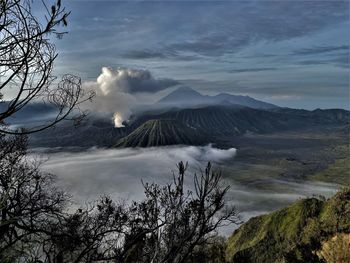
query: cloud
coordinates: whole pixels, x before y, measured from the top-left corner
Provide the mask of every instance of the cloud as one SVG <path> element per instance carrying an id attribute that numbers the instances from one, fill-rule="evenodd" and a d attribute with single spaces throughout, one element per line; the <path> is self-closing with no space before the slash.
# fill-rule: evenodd
<path id="1" fill-rule="evenodd" d="M 77 18 L 73 26 L 80 26 L 78 31 L 73 33 L 73 38 L 78 40 L 73 43 L 77 50 L 87 46 L 93 49 L 97 46 L 104 48 L 111 47 L 116 51 L 120 50 L 122 55 L 129 50 L 142 49 L 163 53 L 162 49 L 167 50 L 189 51 L 211 56 L 239 51 L 242 47 L 262 41 L 279 41 L 302 36 L 309 36 L 313 33 L 335 26 L 339 23 L 349 20 L 349 7 L 347 1 L 288 1 L 207 1 L 203 2 L 191 1 L 173 1 L 167 5 L 145 1 L 141 5 L 133 2 L 107 1 L 102 5 L 98 5 L 95 1 L 87 1 L 83 7 L 77 3 L 72 3 L 72 11 Z M 94 39 L 91 40 L 91 29 L 94 33 Z M 147 52 L 139 55 L 156 55 Z M 72 37 L 70 37 L 69 45 L 72 45 Z M 86 41 L 81 41 L 83 36 Z"/>
<path id="2" fill-rule="evenodd" d="M 172 182 L 172 173 L 177 171 L 176 165 L 180 160 L 189 162 L 189 171 L 185 179 L 189 188 L 193 188 L 193 173 L 204 167 L 207 161 L 212 161 L 215 171 L 220 170 L 220 165 L 226 165 L 228 161 L 234 164 L 236 149 L 218 149 L 209 145 L 200 147 L 192 146 L 179 146 L 148 148 L 102 149 L 92 149 L 82 152 L 61 152 L 49 154 L 49 160 L 43 165 L 43 169 L 57 175 L 58 183 L 72 194 L 78 204 L 97 199 L 101 195 L 107 194 L 116 199 L 139 200 L 144 198 L 141 181 L 152 183 L 166 184 Z M 239 182 L 233 174 L 222 174 L 226 184 L 231 186 L 226 199 L 237 207 L 245 220 L 251 217 L 280 208 L 294 201 L 299 197 L 310 196 L 310 194 L 320 194 L 328 196 L 332 195 L 337 189 L 336 185 L 321 183 L 292 182 L 269 178 L 264 183 L 274 186 L 264 190 L 259 190 L 253 185 L 246 185 Z M 231 234 L 232 228 L 225 234 Z"/>
<path id="3" fill-rule="evenodd" d="M 331 65 L 342 68 L 349 68 L 350 66 L 350 64 L 349 53 L 342 53 L 340 54 L 336 54 L 331 56 L 305 60 L 300 60 L 302 61 L 297 62 L 297 64 L 302 65 Z"/>
<path id="4" fill-rule="evenodd" d="M 314 55 L 332 52 L 337 51 L 342 51 L 346 50 L 349 51 L 349 46 L 347 45 L 341 45 L 339 46 L 321 46 L 309 48 L 306 48 L 294 51 L 293 54 L 296 55 Z"/>
<path id="5" fill-rule="evenodd" d="M 271 67 L 267 68 L 252 68 L 238 69 L 234 69 L 227 71 L 230 73 L 240 73 L 253 72 L 270 71 L 277 70 L 277 68 L 274 68 Z"/>
<path id="6" fill-rule="evenodd" d="M 344 2 L 338 2 L 335 4 L 331 1 L 320 1 L 314 4 L 314 2 L 302 1 L 295 2 L 289 1 L 275 1 L 271 2 L 261 1 L 247 1 L 239 2 L 235 1 L 231 3 L 218 4 L 214 6 L 210 4 L 210 13 L 206 12 L 206 19 L 201 19 L 204 15 L 201 10 L 196 9 L 197 13 L 194 19 L 193 26 L 187 26 L 187 31 L 192 30 L 190 34 L 184 35 L 188 38 L 181 39 L 167 45 L 168 50 L 192 52 L 208 56 L 215 56 L 238 52 L 247 46 L 266 41 L 271 42 L 276 42 L 306 36 L 324 29 L 328 26 L 349 20 L 348 11 L 348 5 Z M 182 19 L 187 20 L 187 11 Z M 190 17 L 194 17 L 192 12 Z"/>
<path id="7" fill-rule="evenodd" d="M 192 170 L 202 168 L 202 164 L 210 161 L 217 163 L 234 158 L 236 151 L 234 148 L 224 150 L 213 148 L 211 145 L 198 147 L 194 146 L 179 146 L 148 148 L 101 149 L 92 149 L 82 152 L 61 152 L 49 154 L 49 160 L 44 164 L 43 169 L 47 171 L 52 172 L 58 176 L 59 183 L 70 191 L 78 201 L 93 200 L 104 194 L 109 194 L 117 198 L 139 199 L 143 198 L 143 191 L 141 180 L 148 182 L 169 183 L 172 179 L 172 171 L 176 171 L 176 164 L 180 161 L 188 162 Z M 193 178 L 189 176 L 186 182 L 191 185 L 193 182 Z"/>
<path id="8" fill-rule="evenodd" d="M 123 56 L 124 58 L 135 59 L 145 59 L 162 58 L 166 58 L 166 55 L 160 52 L 149 50 L 133 50 L 126 52 Z"/>
<path id="9" fill-rule="evenodd" d="M 152 75 L 148 70 L 139 69 L 121 68 L 114 69 L 103 67 L 102 70 L 102 74 L 98 77 L 97 82 L 100 86 L 102 91 L 106 94 L 108 94 L 117 90 L 128 93 L 154 93 L 176 85 L 179 83 L 175 80 L 169 79 L 155 79 Z"/>
<path id="10" fill-rule="evenodd" d="M 138 60 L 142 61 L 143 60 L 154 59 L 154 60 L 158 59 L 173 61 L 192 61 L 202 59 L 198 56 L 193 54 L 190 55 L 188 54 L 183 54 L 183 52 L 179 52 L 174 50 L 166 49 L 161 49 L 161 48 L 156 51 L 148 49 L 143 50 L 141 49 L 135 50 L 131 50 L 127 51 L 122 54 L 122 58 Z"/>
<path id="11" fill-rule="evenodd" d="M 210 55 L 211 53 L 216 54 L 217 51 L 224 47 L 224 43 L 228 41 L 227 40 L 223 35 L 222 39 L 218 39 L 220 40 L 219 42 L 217 38 L 200 38 L 195 40 L 180 42 L 182 43 L 177 43 L 173 44 L 168 47 L 170 50 L 181 51 L 188 51 L 192 52 L 206 55 Z"/>
<path id="12" fill-rule="evenodd" d="M 345 50 L 327 51 L 332 48 L 344 48 L 348 41 L 347 36 L 349 25 L 349 4 L 345 1 L 208 1 L 203 2 L 191 1 L 173 1 L 167 4 L 146 2 L 140 3 L 107 1 L 101 6 L 95 1 L 84 2 L 84 7 L 73 1 L 71 10 L 76 16 L 68 37 L 59 41 L 60 53 L 64 56 L 59 56 L 57 68 L 60 75 L 70 71 L 84 78 L 95 76 L 100 69 L 99 65 L 126 66 L 132 68 L 145 68 L 176 79 L 200 79 L 212 83 L 194 87 L 200 91 L 213 93 L 224 92 L 237 92 L 235 82 L 239 82 L 243 88 L 237 91 L 252 96 L 259 96 L 267 85 L 281 93 L 285 90 L 290 94 L 294 88 L 302 86 L 297 95 L 303 96 L 305 90 L 309 89 L 309 83 L 314 82 L 311 88 L 315 98 L 320 95 L 316 87 L 325 85 L 323 76 L 327 76 L 328 93 L 324 96 L 333 96 L 333 89 L 342 85 L 341 89 L 349 87 L 349 81 L 344 81 L 348 74 L 343 69 L 350 65 L 345 56 L 337 58 L 339 62 L 324 61 Z M 244 69 L 252 67 L 264 68 L 273 67 L 278 69 L 254 78 L 253 74 L 228 74 L 228 70 L 233 69 L 232 62 Z M 306 97 L 303 107 L 323 107 L 324 100 L 316 100 L 312 102 Z M 294 51 L 307 53 L 311 51 L 315 55 L 295 55 Z M 339 107 L 340 102 L 334 101 L 329 107 Z M 288 107 L 302 106 L 291 101 Z M 292 84 L 288 83 L 290 73 L 293 75 Z M 345 93 L 338 99 L 344 101 Z M 91 39 L 91 31 L 95 35 Z"/>
<path id="13" fill-rule="evenodd" d="M 92 103 L 90 103 L 86 106 L 94 111 L 108 113 L 112 113 L 114 122 L 116 127 L 123 127 L 123 121 L 128 120 L 132 112 L 132 108 L 137 105 L 143 94 L 151 93 L 155 93 L 178 84 L 177 81 L 169 79 L 155 79 L 150 72 L 146 70 L 124 68 L 112 69 L 104 66 L 101 73 L 95 82 L 84 82 L 84 88 L 86 89 L 95 91 L 96 95 Z"/>

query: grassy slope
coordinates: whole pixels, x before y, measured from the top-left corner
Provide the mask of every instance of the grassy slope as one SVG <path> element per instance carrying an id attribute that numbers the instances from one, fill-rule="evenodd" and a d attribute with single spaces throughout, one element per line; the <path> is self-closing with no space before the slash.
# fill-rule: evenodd
<path id="1" fill-rule="evenodd" d="M 325 169 L 311 176 L 310 180 L 315 180 L 319 181 L 335 183 L 342 185 L 350 185 L 350 148 L 349 143 L 348 145 L 344 145 L 336 147 L 333 150 L 337 157 L 336 160 Z"/>
<path id="2" fill-rule="evenodd" d="M 312 260 L 313 255 L 311 251 L 319 249 L 321 245 L 321 241 L 341 232 L 350 233 L 350 189 L 341 191 L 328 201 L 324 201 L 314 198 L 299 200 L 288 207 L 266 215 L 256 217 L 251 219 L 234 232 L 228 241 L 227 254 L 227 260 L 230 262 L 272 262 L 318 262 Z"/>

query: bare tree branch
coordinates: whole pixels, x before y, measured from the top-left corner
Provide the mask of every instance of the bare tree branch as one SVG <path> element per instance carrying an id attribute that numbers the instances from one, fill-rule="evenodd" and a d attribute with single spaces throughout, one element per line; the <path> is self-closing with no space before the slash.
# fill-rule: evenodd
<path id="1" fill-rule="evenodd" d="M 30 127 L 19 132 L 26 134 L 40 131 L 53 126 L 64 119 L 73 120 L 76 124 L 88 113 L 80 109 L 80 104 L 94 96 L 93 92 L 83 92 L 80 78 L 72 75 L 65 75 L 58 84 L 55 84 L 56 77 L 53 74 L 53 70 L 54 62 L 57 57 L 56 47 L 50 41 L 50 34 L 61 38 L 66 32 L 57 31 L 58 26 L 67 26 L 67 18 L 69 14 L 61 4 L 59 0 L 48 9 L 44 1 L 42 1 L 46 9 L 45 23 L 41 24 L 38 17 L 35 17 L 32 12 L 32 0 L 4 0 L 0 2 L 0 74 L 0 102 L 6 107 L 0 114 L 0 133 L 17 134 L 19 130 L 14 130 L 10 127 L 6 125 L 6 120 L 18 111 L 25 110 L 25 106 L 29 103 L 41 102 L 55 107 L 56 111 L 56 117 L 35 127 Z M 8 101 L 4 101 L 4 94 Z M 6 96 L 6 94 L 12 94 L 12 96 Z"/>

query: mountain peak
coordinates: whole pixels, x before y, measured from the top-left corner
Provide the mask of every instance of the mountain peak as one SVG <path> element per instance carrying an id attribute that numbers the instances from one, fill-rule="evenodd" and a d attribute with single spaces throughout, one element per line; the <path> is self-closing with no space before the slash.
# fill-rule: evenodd
<path id="1" fill-rule="evenodd" d="M 169 94 L 169 95 L 174 94 L 183 94 L 197 96 L 203 96 L 203 95 L 199 93 L 199 92 L 187 86 L 182 86 L 178 88 Z"/>
<path id="2" fill-rule="evenodd" d="M 198 93 L 198 92 L 191 88 L 187 86 L 182 86 L 178 88 L 174 91 L 177 92 L 175 91 L 188 92 L 189 91 Z"/>
<path id="3" fill-rule="evenodd" d="M 192 104 L 197 104 L 205 101 L 205 97 L 206 97 L 190 87 L 182 86 L 172 92 L 166 96 L 159 100 L 159 103 L 166 104 L 187 104 L 185 105 Z"/>

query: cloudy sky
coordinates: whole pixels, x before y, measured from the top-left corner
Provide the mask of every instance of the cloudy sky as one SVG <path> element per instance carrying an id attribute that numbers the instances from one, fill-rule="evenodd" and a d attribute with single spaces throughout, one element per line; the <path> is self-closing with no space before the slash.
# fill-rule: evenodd
<path id="1" fill-rule="evenodd" d="M 144 70 L 151 75 L 151 80 L 164 79 L 192 87 L 203 93 L 212 94 L 223 92 L 248 95 L 283 106 L 312 109 L 317 108 L 349 108 L 349 1 L 175 1 L 100 1 L 73 0 L 64 2 L 72 12 L 69 22 L 69 34 L 57 42 L 59 55 L 57 66 L 57 73 L 71 72 L 80 75 L 84 81 L 96 81 L 103 67 Z"/>

